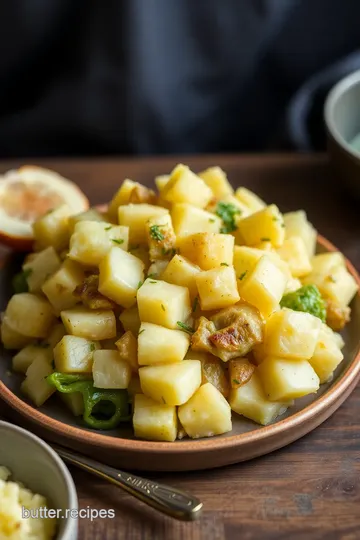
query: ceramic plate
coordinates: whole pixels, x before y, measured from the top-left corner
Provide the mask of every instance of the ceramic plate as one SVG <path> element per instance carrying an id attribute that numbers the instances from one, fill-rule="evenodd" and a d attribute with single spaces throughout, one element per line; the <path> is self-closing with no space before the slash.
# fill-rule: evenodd
<path id="1" fill-rule="evenodd" d="M 32 430 L 47 439 L 80 451 L 115 466 L 129 469 L 165 471 L 198 470 L 226 465 L 250 459 L 270 452 L 295 441 L 315 428 L 329 417 L 343 402 L 355 387 L 360 374 L 360 298 L 358 294 L 352 302 L 352 317 L 343 334 L 345 340 L 344 359 L 337 370 L 332 382 L 322 386 L 317 394 L 296 400 L 295 405 L 278 421 L 264 428 L 233 413 L 233 430 L 229 433 L 207 439 L 192 440 L 186 439 L 172 443 L 135 440 L 129 427 L 110 432 L 95 432 L 84 427 L 58 401 L 54 395 L 41 409 L 35 409 L 19 392 L 20 383 L 22 378 L 10 373 L 11 355 L 8 351 L 1 350 L 0 373 L 0 395 L 10 407 L 17 420 L 32 428 Z M 11 278 L 16 268 L 16 261 L 5 261 L 0 271 L 0 303 L 3 311 L 11 293 Z M 318 252 L 329 251 L 337 249 L 324 238 L 318 237 Z M 360 285 L 359 277 L 353 266 L 347 261 L 349 270 Z"/>

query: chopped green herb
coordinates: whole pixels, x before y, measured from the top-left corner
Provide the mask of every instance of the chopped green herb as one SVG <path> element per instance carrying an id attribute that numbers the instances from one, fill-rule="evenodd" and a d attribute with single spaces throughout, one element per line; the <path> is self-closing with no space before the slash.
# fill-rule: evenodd
<path id="1" fill-rule="evenodd" d="M 229 266 L 226 262 L 222 262 L 220 265 L 220 266 L 224 266 L 228 267 Z"/>
<path id="2" fill-rule="evenodd" d="M 169 255 L 174 256 L 177 252 L 178 251 L 174 248 L 167 249 L 163 248 L 162 249 L 162 255 L 164 255 L 165 256 L 171 254 Z"/>
<path id="3" fill-rule="evenodd" d="M 193 303 L 192 310 L 193 314 L 196 310 L 198 305 L 199 300 L 197 296 L 196 296 Z"/>
<path id="4" fill-rule="evenodd" d="M 149 274 L 148 274 L 147 278 L 150 279 L 148 278 L 152 279 L 150 278 L 156 278 L 157 276 L 157 274 L 153 273 Z"/>
<path id="5" fill-rule="evenodd" d="M 331 275 L 328 275 L 326 279 L 331 282 L 334 283 L 336 283 L 336 279 Z"/>
<path id="6" fill-rule="evenodd" d="M 178 321 L 177 324 L 182 330 L 190 334 L 192 334 L 196 331 L 193 328 L 186 324 L 180 321 Z"/>
<path id="7" fill-rule="evenodd" d="M 122 239 L 111 239 L 112 241 L 113 242 L 119 245 L 120 245 L 124 243 L 124 240 Z"/>
<path id="8" fill-rule="evenodd" d="M 263 242 L 267 242 L 272 240 L 268 237 L 262 237 L 261 240 Z"/>
<path id="9" fill-rule="evenodd" d="M 152 225 L 149 230 L 150 230 L 150 236 L 155 240 L 159 242 L 160 241 L 164 240 L 164 235 L 160 230 L 159 226 L 157 225 Z"/>
<path id="10" fill-rule="evenodd" d="M 209 222 L 214 223 L 216 221 L 215 218 L 209 218 Z"/>
<path id="11" fill-rule="evenodd" d="M 239 280 L 243 280 L 247 273 L 247 271 L 244 271 L 238 278 Z"/>
<path id="12" fill-rule="evenodd" d="M 163 311 L 167 311 L 166 310 L 163 304 L 161 304 L 161 307 Z"/>
<path id="13" fill-rule="evenodd" d="M 233 379 L 233 383 L 239 385 L 237 384 L 241 384 L 239 380 L 235 379 Z"/>
<path id="14" fill-rule="evenodd" d="M 90 351 L 95 351 L 95 345 L 96 344 L 92 343 L 90 345 Z"/>
<path id="15" fill-rule="evenodd" d="M 236 230 L 237 228 L 235 221 L 235 217 L 241 214 L 241 211 L 234 205 L 230 203 L 220 202 L 217 204 L 216 213 L 223 221 L 223 226 L 220 230 L 221 233 L 229 233 Z"/>
<path id="16" fill-rule="evenodd" d="M 146 329 L 143 329 L 139 331 L 138 335 L 142 334 L 145 330 Z"/>
<path id="17" fill-rule="evenodd" d="M 314 285 L 306 285 L 293 292 L 284 295 L 280 303 L 281 307 L 285 307 L 297 311 L 307 312 L 319 318 L 324 322 L 326 321 L 326 305 L 322 297 L 318 288 Z"/>
<path id="18" fill-rule="evenodd" d="M 15 292 L 16 293 L 28 292 L 29 289 L 28 286 L 27 280 L 33 272 L 32 268 L 28 268 L 28 269 L 22 271 L 15 275 L 12 281 L 12 285 Z"/>
<path id="19" fill-rule="evenodd" d="M 166 404 L 166 402 L 163 396 L 161 396 L 161 398 L 164 404 Z"/>
<path id="20" fill-rule="evenodd" d="M 276 222 L 277 221 L 279 221 L 279 218 L 275 216 L 271 219 Z"/>
<path id="21" fill-rule="evenodd" d="M 154 284 L 156 284 L 158 282 L 154 280 L 149 280 L 149 283 Z"/>
<path id="22" fill-rule="evenodd" d="M 139 289 L 143 284 L 142 280 L 141 282 L 140 280 L 138 283 L 137 289 Z"/>
<path id="23" fill-rule="evenodd" d="M 111 225 L 107 227 L 103 230 L 107 231 L 111 229 L 112 229 L 112 225 Z"/>

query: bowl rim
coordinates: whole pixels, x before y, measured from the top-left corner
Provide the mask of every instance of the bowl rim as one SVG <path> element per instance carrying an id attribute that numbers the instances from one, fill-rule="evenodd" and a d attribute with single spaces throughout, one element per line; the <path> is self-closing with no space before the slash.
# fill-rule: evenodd
<path id="1" fill-rule="evenodd" d="M 25 429 L 19 426 L 6 421 L 0 420 L 0 433 L 3 431 L 12 431 L 18 434 L 19 436 L 32 441 L 36 445 L 42 449 L 55 466 L 65 482 L 67 499 L 66 502 L 66 508 L 78 510 L 78 499 L 77 492 L 74 481 L 67 467 L 64 462 L 54 450 L 46 442 L 36 435 Z M 73 518 L 71 516 L 61 520 L 61 523 L 64 523 L 62 532 L 55 537 L 59 540 L 69 538 L 72 531 L 73 523 L 72 525 Z"/>
<path id="2" fill-rule="evenodd" d="M 152 441 L 115 437 L 69 425 L 55 419 L 36 409 L 16 395 L 0 380 L 0 396 L 5 402 L 22 416 L 36 423 L 44 429 L 50 431 L 60 437 L 65 436 L 78 443 L 96 445 L 99 449 L 107 450 L 130 451 L 135 454 L 141 454 L 145 452 L 153 452 L 159 455 L 179 454 L 184 452 L 199 453 L 212 450 L 223 450 L 233 448 L 240 444 L 245 446 L 254 442 L 260 443 L 264 441 L 289 430 L 293 430 L 308 422 L 311 418 L 320 416 L 325 410 L 335 404 L 348 387 L 352 385 L 360 375 L 360 340 L 352 362 L 330 389 L 318 398 L 298 412 L 273 424 L 248 432 L 222 437 L 215 437 L 192 440 L 186 439 L 174 442 Z M 329 252 L 340 251 L 329 241 L 319 234 L 317 238 L 318 243 Z M 357 296 L 360 297 L 360 277 L 354 266 L 345 258 L 347 268 L 359 286 Z"/>
<path id="3" fill-rule="evenodd" d="M 329 133 L 342 149 L 358 160 L 360 160 L 360 152 L 353 149 L 351 145 L 346 140 L 339 131 L 333 118 L 334 109 L 339 99 L 345 92 L 350 90 L 355 86 L 360 85 L 360 69 L 355 71 L 343 78 L 332 87 L 326 98 L 324 106 L 324 120 Z"/>

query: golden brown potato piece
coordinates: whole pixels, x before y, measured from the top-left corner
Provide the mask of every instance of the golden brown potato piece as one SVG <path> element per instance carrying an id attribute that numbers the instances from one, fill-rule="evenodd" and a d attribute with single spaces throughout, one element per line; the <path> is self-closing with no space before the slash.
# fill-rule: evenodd
<path id="1" fill-rule="evenodd" d="M 255 366 L 249 362 L 249 360 L 245 358 L 230 360 L 229 365 L 229 376 L 231 388 L 238 388 L 243 385 L 247 383 L 251 378 L 255 370 Z"/>
<path id="2" fill-rule="evenodd" d="M 224 397 L 228 397 L 229 393 L 229 385 L 225 371 L 224 367 L 224 363 L 218 358 L 211 355 L 206 355 L 202 361 L 201 359 L 202 377 L 202 384 L 210 383 L 218 389 L 224 396 Z"/>
<path id="3" fill-rule="evenodd" d="M 137 339 L 131 331 L 126 331 L 123 335 L 115 344 L 117 347 L 119 352 L 120 358 L 126 361 L 130 366 L 133 372 L 137 373 L 139 368 L 138 359 L 138 346 Z"/>
<path id="4" fill-rule="evenodd" d="M 96 310 L 101 309 L 115 309 L 116 304 L 106 297 L 101 294 L 98 290 L 99 282 L 99 276 L 94 274 L 86 276 L 82 284 L 76 287 L 74 292 L 74 296 L 80 299 L 87 308 Z"/>
<path id="5" fill-rule="evenodd" d="M 213 353 L 214 348 L 209 339 L 212 334 L 217 330 L 213 322 L 208 320 L 205 316 L 201 316 L 196 322 L 195 326 L 196 330 L 191 339 L 191 348 L 195 351 L 201 351 Z"/>
<path id="6" fill-rule="evenodd" d="M 340 306 L 335 302 L 330 300 L 326 300 L 326 324 L 334 331 L 339 332 L 345 327 L 346 323 L 350 321 L 350 315 L 351 311 L 350 307 L 346 306 Z"/>
<path id="7" fill-rule="evenodd" d="M 129 199 L 129 203 L 136 204 L 148 203 L 149 204 L 156 204 L 156 195 L 154 191 L 142 185 L 136 185 L 131 191 Z"/>

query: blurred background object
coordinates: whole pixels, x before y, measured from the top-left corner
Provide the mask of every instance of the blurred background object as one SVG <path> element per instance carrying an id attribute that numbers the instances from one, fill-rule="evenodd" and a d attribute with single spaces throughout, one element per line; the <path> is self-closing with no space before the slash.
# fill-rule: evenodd
<path id="1" fill-rule="evenodd" d="M 0 157 L 29 156 L 239 152 L 287 149 L 320 150 L 326 148 L 322 116 L 323 100 L 330 86 L 347 73 L 360 67 L 360 0 L 12 0 L 0 2 Z"/>

